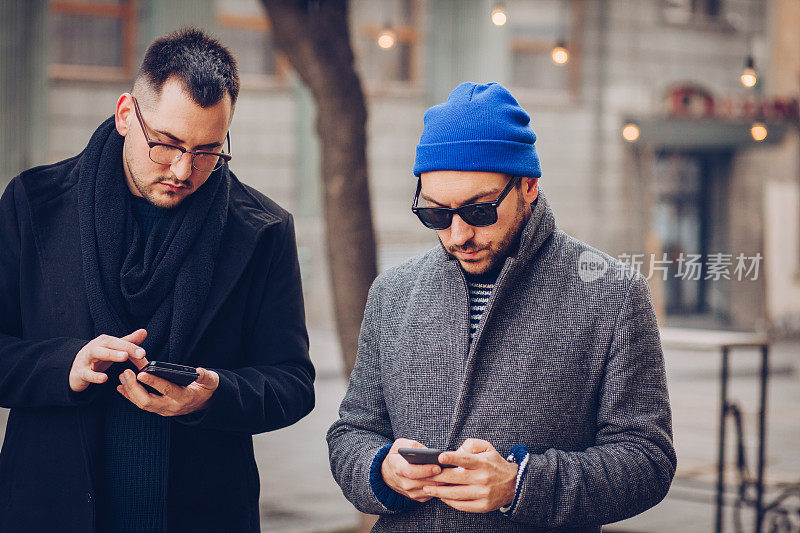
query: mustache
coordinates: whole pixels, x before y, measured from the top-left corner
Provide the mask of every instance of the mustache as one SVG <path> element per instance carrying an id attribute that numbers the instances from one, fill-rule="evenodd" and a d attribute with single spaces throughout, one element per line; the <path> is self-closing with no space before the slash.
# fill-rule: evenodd
<path id="1" fill-rule="evenodd" d="M 447 251 L 452 254 L 459 252 L 466 253 L 470 253 L 479 251 L 484 249 L 486 247 L 482 247 L 473 242 L 470 242 L 463 245 L 453 246 L 446 247 Z"/>
<path id="2" fill-rule="evenodd" d="M 163 178 L 165 179 L 160 179 L 155 183 L 162 183 L 178 188 L 190 188 L 191 186 L 189 182 L 182 182 L 174 180 L 170 178 Z"/>

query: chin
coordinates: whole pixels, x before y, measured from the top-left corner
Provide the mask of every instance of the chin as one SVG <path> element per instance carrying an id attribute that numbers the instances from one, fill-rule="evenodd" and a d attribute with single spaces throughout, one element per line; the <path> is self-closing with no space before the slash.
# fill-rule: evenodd
<path id="1" fill-rule="evenodd" d="M 158 193 L 150 195 L 146 196 L 146 198 L 150 203 L 157 207 L 167 209 L 177 207 L 182 202 L 184 198 L 182 195 L 165 193 Z"/>
<path id="2" fill-rule="evenodd" d="M 459 261 L 463 270 L 468 273 L 474 275 L 479 275 L 484 273 L 490 270 L 492 266 L 490 262 L 483 261 L 477 262 L 469 262 Z"/>

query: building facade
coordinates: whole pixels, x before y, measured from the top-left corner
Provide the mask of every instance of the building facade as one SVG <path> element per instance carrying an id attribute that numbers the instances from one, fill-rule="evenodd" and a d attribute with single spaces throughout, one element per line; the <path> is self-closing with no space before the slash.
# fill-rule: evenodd
<path id="1" fill-rule="evenodd" d="M 372 204 L 381 267 L 392 265 L 436 243 L 435 235 L 422 227 L 408 209 L 415 185 L 411 169 L 425 109 L 443 100 L 460 81 L 503 82 L 531 114 L 543 171 L 541 186 L 553 203 L 558 224 L 569 233 L 642 269 L 649 278 L 664 323 L 776 329 L 784 333 L 800 329 L 800 146 L 797 111 L 800 86 L 800 7 L 791 0 L 511 0 L 501 4 L 488 0 L 352 0 L 351 33 L 368 105 L 368 149 Z M 321 205 L 313 101 L 270 41 L 270 23 L 258 0 L 13 1 L 0 3 L 0 101 L 3 107 L 1 185 L 25 167 L 59 160 L 79 152 L 96 126 L 112 113 L 118 95 L 127 90 L 146 45 L 156 37 L 189 23 L 209 30 L 232 48 L 240 63 L 243 85 L 231 131 L 234 173 L 296 214 L 304 283 L 309 301 L 329 302 L 321 222 Z M 330 305 L 308 305 L 313 324 L 330 323 Z M 745 87 L 739 79 L 750 57 L 758 77 L 754 87 Z M 569 60 L 557 65 L 552 51 L 562 44 Z"/>

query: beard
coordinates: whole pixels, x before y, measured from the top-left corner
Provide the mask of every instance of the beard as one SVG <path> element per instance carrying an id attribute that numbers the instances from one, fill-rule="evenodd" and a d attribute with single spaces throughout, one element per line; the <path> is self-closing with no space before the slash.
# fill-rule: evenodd
<path id="1" fill-rule="evenodd" d="M 518 206 L 514 219 L 507 232 L 497 242 L 481 243 L 471 240 L 461 245 L 447 247 L 440 241 L 445 250 L 450 256 L 459 261 L 460 266 L 467 274 L 474 275 L 486 274 L 500 268 L 507 257 L 514 255 L 518 249 L 522 231 L 531 216 L 531 209 L 524 201 L 521 194 L 517 196 Z M 458 252 L 473 252 L 488 249 L 488 256 L 478 264 L 460 260 L 454 253 Z"/>
<path id="2" fill-rule="evenodd" d="M 171 209 L 176 207 L 188 196 L 187 192 L 191 190 L 191 185 L 189 181 L 181 183 L 175 176 L 169 175 L 162 175 L 157 177 L 152 183 L 148 184 L 146 182 L 132 166 L 126 152 L 124 162 L 130 176 L 132 184 L 142 197 L 154 206 L 165 209 Z M 156 191 L 155 186 L 160 183 L 164 183 L 183 188 L 182 193 L 168 192 L 164 193 L 169 198 L 173 199 L 173 201 L 164 201 L 164 195 Z M 181 194 L 185 197 L 180 199 Z M 177 197 L 178 201 L 174 201 Z"/>

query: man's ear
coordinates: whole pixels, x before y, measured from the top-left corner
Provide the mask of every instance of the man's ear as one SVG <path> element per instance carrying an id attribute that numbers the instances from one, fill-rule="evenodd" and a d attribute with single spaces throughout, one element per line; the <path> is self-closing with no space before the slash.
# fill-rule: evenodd
<path id="1" fill-rule="evenodd" d="M 130 130 L 135 111 L 134 112 L 132 96 L 130 93 L 123 93 L 119 98 L 116 105 L 115 116 L 115 125 L 118 133 L 125 137 Z"/>
<path id="2" fill-rule="evenodd" d="M 536 200 L 538 196 L 538 178 L 534 178 L 522 177 L 521 180 L 521 189 L 523 197 L 525 203 L 529 204 Z"/>

